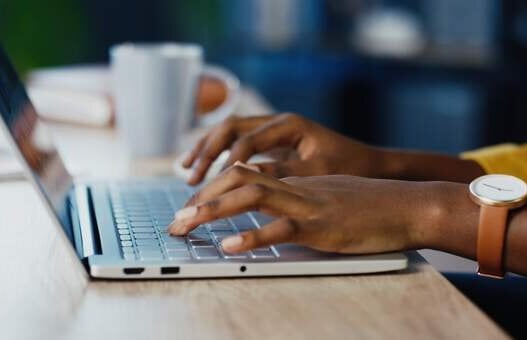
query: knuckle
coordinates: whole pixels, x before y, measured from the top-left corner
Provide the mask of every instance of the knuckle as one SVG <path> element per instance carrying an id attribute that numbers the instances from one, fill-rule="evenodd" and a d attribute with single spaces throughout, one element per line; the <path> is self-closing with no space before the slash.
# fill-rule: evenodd
<path id="1" fill-rule="evenodd" d="M 237 183 L 242 182 L 248 170 L 241 166 L 237 165 L 233 165 L 228 169 L 227 174 L 227 176 L 233 181 Z"/>

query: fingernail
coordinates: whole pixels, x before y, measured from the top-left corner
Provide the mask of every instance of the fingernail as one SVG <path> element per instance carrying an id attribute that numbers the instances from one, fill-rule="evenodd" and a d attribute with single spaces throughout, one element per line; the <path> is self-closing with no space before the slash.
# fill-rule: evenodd
<path id="1" fill-rule="evenodd" d="M 197 212 L 197 207 L 195 206 L 192 206 L 188 207 L 181 209 L 175 213 L 174 218 L 174 220 L 175 222 L 187 219 L 196 216 Z"/>
<path id="2" fill-rule="evenodd" d="M 247 164 L 240 161 L 237 161 L 233 164 L 236 165 L 241 166 L 248 169 L 256 172 L 260 172 L 260 170 L 258 166 L 250 164 Z"/>
<path id="3" fill-rule="evenodd" d="M 166 229 L 169 234 L 171 234 L 171 235 L 176 233 L 177 227 L 176 221 L 175 220 L 173 221 L 168 225 L 167 229 Z"/>
<path id="4" fill-rule="evenodd" d="M 241 236 L 237 235 L 229 237 L 228 237 L 222 240 L 221 244 L 224 249 L 228 251 L 229 251 L 229 249 L 237 248 L 242 245 L 243 241 L 243 239 Z"/>
<path id="5" fill-rule="evenodd" d="M 178 221 L 175 220 L 171 222 L 167 228 L 167 231 L 170 235 L 177 236 L 185 235 L 186 234 L 186 230 L 185 225 L 178 222 Z"/>
<path id="6" fill-rule="evenodd" d="M 187 181 L 188 184 L 193 184 L 197 181 L 197 177 L 196 173 L 193 173 Z"/>

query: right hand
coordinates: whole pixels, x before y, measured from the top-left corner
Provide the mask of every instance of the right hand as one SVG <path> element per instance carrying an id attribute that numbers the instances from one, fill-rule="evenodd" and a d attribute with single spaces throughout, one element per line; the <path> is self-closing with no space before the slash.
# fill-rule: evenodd
<path id="1" fill-rule="evenodd" d="M 413 249 L 429 243 L 424 231 L 435 231 L 438 192 L 436 182 L 410 182 L 375 179 L 343 175 L 327 176 L 276 178 L 252 171 L 244 164 L 238 164 L 227 169 L 198 191 L 176 215 L 169 228 L 170 234 L 180 236 L 187 234 L 200 225 L 215 220 L 255 210 L 277 218 L 261 228 L 231 236 L 221 242 L 224 251 L 236 253 L 281 243 L 296 243 L 323 251 L 356 254 L 375 253 Z M 421 226 L 431 227 L 423 231 Z M 460 195 L 466 198 L 466 191 Z"/>
<path id="2" fill-rule="evenodd" d="M 252 155 L 285 147 L 293 150 L 296 155 L 288 160 L 265 163 L 258 163 L 255 170 L 280 178 L 295 176 L 308 176 L 342 174 L 371 177 L 379 176 L 382 165 L 382 150 L 367 145 L 346 137 L 300 116 L 295 114 L 280 114 L 255 117 L 231 117 L 210 131 L 202 138 L 183 162 L 183 167 L 188 168 L 193 167 L 194 171 L 188 183 L 194 185 L 202 181 L 214 160 L 226 149 L 230 149 L 230 155 L 223 168 L 227 168 L 237 161 L 246 162 Z"/>

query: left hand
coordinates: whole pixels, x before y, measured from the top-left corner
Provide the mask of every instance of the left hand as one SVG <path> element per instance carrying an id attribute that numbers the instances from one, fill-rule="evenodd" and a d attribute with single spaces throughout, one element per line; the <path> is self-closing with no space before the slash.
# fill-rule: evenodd
<path id="1" fill-rule="evenodd" d="M 169 232 L 174 235 L 184 235 L 203 223 L 253 210 L 259 211 L 278 218 L 269 224 L 259 229 L 242 233 L 223 240 L 222 245 L 226 252 L 241 252 L 280 243 L 296 243 L 324 251 L 347 253 L 373 253 L 395 251 L 422 246 L 421 234 L 415 226 L 427 224 L 428 212 L 433 210 L 432 202 L 422 195 L 430 188 L 426 183 L 371 179 L 343 175 L 308 177 L 295 177 L 279 180 L 269 175 L 253 171 L 242 165 L 234 165 L 222 173 L 193 196 L 184 209 L 176 213 L 176 218 L 169 228 Z"/>

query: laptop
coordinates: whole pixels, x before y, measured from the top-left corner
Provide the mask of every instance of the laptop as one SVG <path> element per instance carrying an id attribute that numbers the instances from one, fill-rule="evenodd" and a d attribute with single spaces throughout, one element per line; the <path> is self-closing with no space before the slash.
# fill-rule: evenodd
<path id="1" fill-rule="evenodd" d="M 401 253 L 360 256 L 351 256 L 319 252 L 308 248 L 290 244 L 280 245 L 250 251 L 240 254 L 230 254 L 223 251 L 220 244 L 222 238 L 243 231 L 260 228 L 270 221 L 270 217 L 254 212 L 247 213 L 201 225 L 185 237 L 172 237 L 165 230 L 173 218 L 174 212 L 181 208 L 194 190 L 183 181 L 175 178 L 136 178 L 105 182 L 99 181 L 75 182 L 66 169 L 54 145 L 45 122 L 40 119 L 29 99 L 23 85 L 4 51 L 0 46 L 0 111 L 3 129 L 24 166 L 29 178 L 45 204 L 58 230 L 92 277 L 118 279 L 167 278 L 321 275 L 369 273 L 400 270 L 407 267 L 407 257 Z"/>

